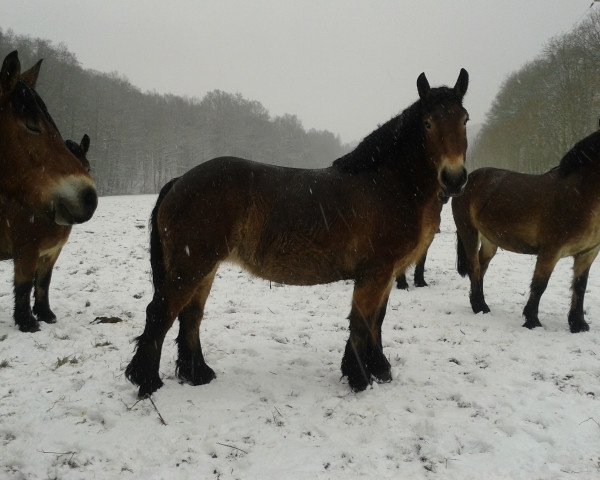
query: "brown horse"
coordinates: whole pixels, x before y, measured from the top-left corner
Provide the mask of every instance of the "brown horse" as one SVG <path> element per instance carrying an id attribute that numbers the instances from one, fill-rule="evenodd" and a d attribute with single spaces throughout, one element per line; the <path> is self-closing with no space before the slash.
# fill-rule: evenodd
<path id="1" fill-rule="evenodd" d="M 44 103 L 34 89 L 40 69 L 41 61 L 22 75 L 17 52 L 13 51 L 4 59 L 0 74 L 0 194 L 15 200 L 57 223 L 67 225 L 83 222 L 91 218 L 97 204 L 97 196 L 94 183 L 80 162 L 67 148 Z"/>
<path id="2" fill-rule="evenodd" d="M 311 285 L 351 279 L 355 282 L 350 316 L 350 333 L 341 367 L 353 390 L 364 390 L 373 376 L 382 381 L 391 381 L 390 364 L 382 352 L 381 329 L 389 294 L 396 274 L 421 256 L 439 226 L 439 194 L 455 195 L 461 192 L 466 181 L 465 158 L 467 113 L 461 104 L 468 85 L 468 74 L 463 68 L 454 87 L 431 88 L 424 74 L 417 79 L 419 100 L 364 139 L 354 151 L 337 160 L 329 168 L 313 170 L 278 167 L 230 157 L 218 158 L 198 166 L 163 187 L 151 216 L 151 261 L 155 294 L 148 307 L 145 330 L 137 341 L 137 350 L 125 372 L 128 379 L 140 387 L 139 396 L 149 395 L 163 385 L 159 375 L 159 365 L 163 341 L 175 318 L 179 317 L 177 372 L 180 378 L 194 385 L 209 383 L 216 375 L 205 362 L 200 345 L 199 328 L 207 298 L 219 264 L 227 260 L 238 263 L 257 276 L 277 282 L 294 285 Z"/>
<path id="3" fill-rule="evenodd" d="M 15 320 L 21 331 L 35 331 L 39 329 L 38 320 L 32 315 L 29 304 L 34 275 L 36 279 L 36 309 L 40 318 L 47 321 L 54 319 L 49 308 L 44 308 L 44 299 L 50 278 L 51 267 L 63 244 L 50 226 L 69 225 L 86 221 L 91 217 L 97 205 L 97 194 L 87 166 L 75 156 L 64 142 L 44 103 L 34 89 L 40 69 L 41 61 L 22 75 L 16 50 L 5 57 L 0 74 L 0 260 L 15 258 Z M 40 259 L 46 266 L 38 265 Z"/>
<path id="4" fill-rule="evenodd" d="M 428 252 L 431 244 L 429 244 L 415 266 L 413 279 L 415 287 L 426 287 L 428 285 L 424 277 L 425 265 Z M 409 287 L 406 277 L 406 272 L 401 272 L 396 278 L 396 284 L 397 288 L 407 290 Z M 449 197 L 443 195 L 440 199 L 440 214 L 443 207 L 448 201 Z M 439 233 L 439 227 L 438 229 L 436 233 Z"/>
<path id="5" fill-rule="evenodd" d="M 15 297 L 14 319 L 21 331 L 34 332 L 39 330 L 39 322 L 56 323 L 56 316 L 49 307 L 49 288 L 53 268 L 64 245 L 68 239 L 72 227 L 68 225 L 60 225 L 44 216 L 36 215 L 33 210 L 13 199 L 0 195 L 0 261 L 14 259 L 15 285 L 14 284 Z M 80 144 L 69 140 L 65 142 L 70 151 L 77 157 L 84 167 L 89 173 L 90 165 L 86 157 L 90 141 L 88 136 L 84 135 Z M 30 308 L 31 289 L 34 289 L 34 307 Z"/>
<path id="6" fill-rule="evenodd" d="M 600 151 L 600 130 L 578 142 L 562 159 L 557 167 L 541 175 L 530 175 L 493 168 L 483 168 L 471 172 L 465 194 L 452 200 L 452 209 L 457 229 L 457 241 L 458 271 L 463 277 L 468 273 L 471 282 L 470 299 L 473 312 L 490 312 L 484 298 L 483 279 L 490 262 L 499 247 L 511 252 L 538 255 L 531 285 L 530 296 L 523 312 L 526 320 L 523 326 L 531 329 L 541 325 L 538 316 L 539 302 L 558 259 L 570 256 L 574 257 L 574 271 L 572 285 L 572 299 L 568 320 L 571 333 L 590 330 L 584 316 L 583 305 L 589 270 L 600 249 Z"/>

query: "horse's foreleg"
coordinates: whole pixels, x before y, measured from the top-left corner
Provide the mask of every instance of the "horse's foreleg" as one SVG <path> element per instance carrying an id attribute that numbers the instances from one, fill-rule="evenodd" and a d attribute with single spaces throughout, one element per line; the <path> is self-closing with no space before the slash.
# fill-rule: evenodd
<path id="1" fill-rule="evenodd" d="M 498 246 L 494 244 L 484 237 L 481 237 L 481 243 L 477 259 L 477 266 L 479 270 L 475 282 L 476 285 L 474 291 L 476 292 L 473 298 L 472 303 L 475 313 L 479 312 L 486 313 L 490 311 L 489 307 L 485 301 L 484 288 L 484 278 L 490 263 L 497 251 Z"/>
<path id="2" fill-rule="evenodd" d="M 481 255 L 480 255 L 478 247 L 478 234 L 475 230 L 474 236 L 467 241 L 463 239 L 463 244 L 467 255 L 468 273 L 470 281 L 470 290 L 469 297 L 473 312 L 476 313 L 486 313 L 490 312 L 489 307 L 485 301 L 483 286 L 483 275 L 480 262 Z"/>
<path id="3" fill-rule="evenodd" d="M 423 254 L 419 260 L 415 267 L 414 276 L 414 283 L 415 287 L 424 287 L 428 286 L 424 278 L 425 265 L 428 251 L 428 248 Z"/>
<path id="4" fill-rule="evenodd" d="M 382 325 L 385 317 L 389 295 L 389 291 L 383 302 L 383 305 L 377 316 L 377 321 L 378 341 L 376 346 L 372 349 L 369 360 L 372 375 L 381 382 L 388 382 L 392 380 L 391 371 L 391 365 L 383 353 L 382 336 Z"/>
<path id="5" fill-rule="evenodd" d="M 538 255 L 530 289 L 530 295 L 527 303 L 523 311 L 526 320 L 523 326 L 530 329 L 542 326 L 539 320 L 538 315 L 539 302 L 546 288 L 552 272 L 559 258 L 556 254 L 550 254 L 543 252 Z"/>
<path id="6" fill-rule="evenodd" d="M 14 320 L 20 331 L 25 332 L 34 332 L 39 331 L 39 325 L 38 321 L 33 315 L 31 309 L 31 293 L 33 286 L 33 282 L 38 260 L 37 253 L 24 253 L 16 256 L 14 260 Z"/>
<path id="7" fill-rule="evenodd" d="M 46 323 L 56 323 L 56 316 L 52 311 L 49 304 L 49 288 L 52 276 L 53 268 L 60 253 L 60 249 L 50 257 L 41 258 L 39 262 L 34 281 L 34 300 L 33 313 L 36 315 L 37 319 Z"/>
<path id="8" fill-rule="evenodd" d="M 403 272 L 397 276 L 396 279 L 396 285 L 398 289 L 408 290 L 409 286 L 406 277 L 406 272 Z"/>
<path id="9" fill-rule="evenodd" d="M 180 327 L 177 339 L 178 349 L 177 372 L 179 378 L 194 385 L 198 385 L 207 384 L 216 377 L 215 373 L 205 362 L 202 351 L 199 333 L 200 326 L 204 312 L 204 307 L 212 285 L 216 271 L 215 269 L 201 281 L 198 289 L 189 303 L 182 311 L 179 316 Z"/>
<path id="10" fill-rule="evenodd" d="M 570 310 L 568 316 L 568 323 L 572 334 L 589 330 L 589 326 L 584 317 L 584 297 L 590 268 L 598 253 L 599 249 L 597 249 L 575 256 L 573 270 L 572 293 L 572 298 Z"/>
<path id="11" fill-rule="evenodd" d="M 345 350 L 341 365 L 342 374 L 348 377 L 350 387 L 355 391 L 362 391 L 371 383 L 371 374 L 383 381 L 391 381 L 390 366 L 382 351 L 381 340 L 381 328 L 385 314 L 386 305 L 393 282 L 393 275 L 381 275 L 366 278 L 355 284 L 351 311 L 349 316 L 350 326 L 350 334 Z"/>

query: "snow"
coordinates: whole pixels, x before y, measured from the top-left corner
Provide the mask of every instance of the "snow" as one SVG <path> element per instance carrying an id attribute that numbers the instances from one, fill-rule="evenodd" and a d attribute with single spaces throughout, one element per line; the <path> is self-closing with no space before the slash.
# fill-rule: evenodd
<path id="1" fill-rule="evenodd" d="M 1 262 L 0 266 L 0 479 L 173 479 L 338 479 L 345 478 L 476 479 L 591 479 L 600 478 L 600 329 L 599 268 L 592 268 L 586 299 L 589 333 L 570 334 L 566 319 L 570 298 L 571 261 L 559 262 L 539 308 L 543 327 L 530 331 L 521 327 L 534 258 L 499 252 L 485 277 L 490 315 L 473 315 L 468 302 L 468 282 L 455 272 L 454 228 L 449 207 L 444 207 L 442 227 L 431 248 L 425 274 L 430 287 L 392 292 L 384 327 L 384 352 L 391 361 L 394 380 L 355 394 L 341 378 L 339 367 L 347 335 L 347 319 L 352 289 L 350 281 L 315 287 L 287 287 L 251 277 L 234 265 L 221 268 L 209 299 L 202 329 L 204 354 L 218 378 L 206 386 L 181 385 L 174 376 L 176 324 L 165 341 L 161 366 L 165 385 L 148 400 L 137 401 L 137 390 L 122 374 L 133 353 L 132 339 L 142 331 L 151 290 L 146 223 L 156 196 L 103 197 L 93 220 L 75 228 L 56 266 L 51 291 L 51 304 L 60 321 L 33 334 L 18 332 L 12 321 L 12 263 Z M 123 318 L 121 323 L 92 323 L 99 316 Z"/>

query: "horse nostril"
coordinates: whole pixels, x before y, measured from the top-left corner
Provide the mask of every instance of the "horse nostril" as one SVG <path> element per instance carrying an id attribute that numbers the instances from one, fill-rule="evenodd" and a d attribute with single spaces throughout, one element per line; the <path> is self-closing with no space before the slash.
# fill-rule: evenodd
<path id="1" fill-rule="evenodd" d="M 84 190 L 80 195 L 81 201 L 84 206 L 87 210 L 92 212 L 96 209 L 98 200 L 97 194 L 95 189 L 89 187 Z"/>

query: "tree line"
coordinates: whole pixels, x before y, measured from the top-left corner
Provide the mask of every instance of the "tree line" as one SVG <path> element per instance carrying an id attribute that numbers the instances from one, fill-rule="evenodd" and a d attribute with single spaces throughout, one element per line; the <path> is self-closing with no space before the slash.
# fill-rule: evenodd
<path id="1" fill-rule="evenodd" d="M 240 95 L 217 90 L 209 92 L 202 98 L 191 98 L 165 94 L 143 92 L 118 73 L 104 73 L 82 68 L 75 55 L 63 44 L 56 45 L 47 40 L 19 35 L 0 29 L 0 61 L 12 50 L 18 50 L 23 70 L 28 68 L 43 57 L 44 61 L 37 88 L 65 139 L 80 140 L 84 133 L 90 135 L 92 142 L 89 156 L 94 177 L 101 195 L 157 192 L 165 182 L 202 162 L 218 156 L 232 155 L 278 165 L 316 168 L 326 166 L 349 150 L 335 134 L 325 130 L 305 129 L 295 115 L 272 116 L 260 102 L 249 100 Z"/>
<path id="2" fill-rule="evenodd" d="M 539 56 L 508 77 L 503 84 L 492 105 L 471 152 L 471 158 L 477 167 L 486 166 L 497 166 L 530 173 L 540 173 L 556 165 L 565 153 L 578 141 L 597 129 L 600 115 L 600 11 L 595 10 L 569 32 L 551 40 Z"/>

